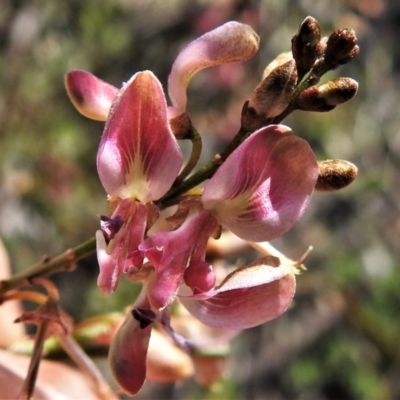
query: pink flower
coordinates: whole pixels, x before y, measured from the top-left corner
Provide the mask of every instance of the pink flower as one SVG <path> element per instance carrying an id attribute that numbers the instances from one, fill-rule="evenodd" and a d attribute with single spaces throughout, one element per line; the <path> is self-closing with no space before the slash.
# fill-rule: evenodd
<path id="1" fill-rule="evenodd" d="M 107 121 L 97 157 L 97 166 L 101 181 L 108 195 L 121 199 L 110 219 L 102 218 L 101 230 L 96 234 L 98 259 L 100 267 L 98 282 L 99 287 L 105 294 L 115 290 L 121 273 L 131 265 L 141 265 L 141 255 L 135 251 L 143 238 L 146 227 L 147 212 L 145 204 L 158 199 L 168 191 L 177 176 L 182 163 L 183 157 L 169 126 L 168 120 L 185 112 L 186 104 L 186 88 L 193 75 L 202 69 L 223 63 L 244 60 L 252 56 L 258 50 L 259 38 L 250 26 L 231 21 L 205 34 L 188 45 L 178 56 L 173 66 L 169 79 L 169 90 L 173 106 L 168 108 L 162 88 L 156 77 L 150 72 L 137 73 L 119 90 L 86 71 L 78 70 L 70 71 L 65 79 L 68 94 L 75 107 L 84 115 L 93 119 Z M 110 226 L 114 227 L 108 232 Z"/>
<path id="2" fill-rule="evenodd" d="M 173 64 L 168 84 L 168 89 L 172 104 L 168 111 L 170 119 L 185 113 L 187 100 L 186 93 L 186 88 L 194 74 L 205 68 L 225 63 L 245 60 L 253 56 L 258 49 L 259 43 L 259 37 L 250 26 L 233 21 L 231 21 L 203 35 L 192 42 L 181 51 Z M 80 70 L 74 70 L 67 73 L 65 79 L 68 94 L 72 102 L 79 112 L 85 116 L 95 120 L 106 121 L 113 101 L 117 95 L 118 89 L 96 77 L 88 72 Z"/>
<path id="3" fill-rule="evenodd" d="M 178 297 L 192 315 L 207 325 L 230 330 L 240 330 L 261 324 L 282 314 L 290 304 L 295 292 L 294 263 L 286 259 L 268 256 L 232 272 L 216 287 L 212 266 L 205 261 L 205 247 L 208 240 L 220 223 L 244 239 L 258 241 L 270 240 L 284 233 L 301 217 L 313 191 L 318 174 L 318 167 L 314 156 L 308 144 L 296 136 L 286 126 L 269 126 L 256 132 L 234 151 L 206 185 L 201 199 L 204 209 L 193 203 L 185 222 L 177 229 L 170 232 L 156 232 L 139 245 L 139 251 L 143 252 L 154 269 L 146 277 L 140 298 L 147 300 L 143 308 L 141 301 L 135 304 L 134 320 L 129 319 L 119 337 L 137 343 L 128 358 L 127 347 L 122 345 L 122 339 L 117 339 L 112 349 L 112 358 L 116 363 L 120 356 L 125 359 L 124 370 L 112 367 L 116 379 L 127 393 L 134 394 L 140 389 L 143 382 L 137 375 L 127 378 L 128 371 L 141 370 L 141 377 L 145 377 L 145 358 L 151 330 L 147 326 L 160 319 L 159 311 L 151 315 L 151 310 L 161 310 L 170 305 L 182 289 L 187 289 Z"/>
<path id="4" fill-rule="evenodd" d="M 179 54 L 172 68 L 168 86 L 172 106 L 168 108 L 161 84 L 150 71 L 136 73 L 119 91 L 85 71 L 71 71 L 66 78 L 68 92 L 74 104 L 80 112 L 89 117 L 107 121 L 97 156 L 97 168 L 102 184 L 115 203 L 111 217 L 101 217 L 101 230 L 96 233 L 98 259 L 100 267 L 98 285 L 105 294 L 116 290 L 120 275 L 125 272 L 133 279 L 143 282 L 142 291 L 134 306 L 132 313 L 119 330 L 110 351 L 110 361 L 115 378 L 126 393 L 135 394 L 142 387 L 146 374 L 145 360 L 153 322 L 162 321 L 166 309 L 179 295 L 185 307 L 197 318 L 206 324 L 220 328 L 239 330 L 260 324 L 283 313 L 290 303 L 296 289 L 292 264 L 275 257 L 265 257 L 230 274 L 218 285 L 211 265 L 205 260 L 205 251 L 208 240 L 221 225 L 243 239 L 253 241 L 267 241 L 282 235 L 301 217 L 311 197 L 318 175 L 318 167 L 314 155 L 307 142 L 295 136 L 290 129 L 282 125 L 271 125 L 254 132 L 229 156 L 205 186 L 202 196 L 191 200 L 187 206 L 187 214 L 177 229 L 165 232 L 157 231 L 148 236 L 149 222 L 156 219 L 153 202 L 160 199 L 170 189 L 182 166 L 183 157 L 169 124 L 170 120 L 186 112 L 186 89 L 189 81 L 196 72 L 209 66 L 250 58 L 258 48 L 258 37 L 249 26 L 233 22 L 229 22 L 192 42 Z"/>
<path id="5" fill-rule="evenodd" d="M 102 184 L 109 195 L 121 199 L 106 227 L 103 222 L 103 232 L 99 231 L 96 236 L 97 242 L 97 251 L 100 270 L 98 281 L 99 288 L 107 294 L 115 290 L 120 276 L 124 269 L 142 262 L 134 258 L 135 251 L 144 238 L 147 216 L 146 204 L 163 196 L 171 186 L 182 166 L 183 156 L 168 124 L 166 100 L 160 83 L 150 71 L 136 73 L 122 88 L 114 101 L 103 133 L 97 157 L 97 167 Z M 107 231 L 110 226 L 114 228 Z"/>

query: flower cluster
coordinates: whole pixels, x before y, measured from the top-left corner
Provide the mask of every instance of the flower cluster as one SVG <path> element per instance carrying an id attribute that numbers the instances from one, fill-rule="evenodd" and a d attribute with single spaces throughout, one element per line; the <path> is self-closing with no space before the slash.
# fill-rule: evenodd
<path id="1" fill-rule="evenodd" d="M 106 122 L 97 157 L 97 168 L 101 182 L 109 197 L 111 216 L 100 216 L 100 229 L 96 234 L 99 269 L 98 286 L 103 293 L 108 294 L 114 291 L 122 274 L 142 283 L 142 290 L 126 320 L 117 333 L 110 351 L 110 363 L 115 377 L 124 392 L 135 395 L 140 389 L 146 376 L 146 356 L 153 322 L 166 320 L 167 307 L 178 297 L 187 310 L 200 321 L 213 327 L 238 330 L 258 325 L 282 314 L 291 302 L 295 289 L 294 266 L 286 259 L 267 256 L 234 271 L 218 283 L 212 266 L 206 261 L 205 252 L 210 237 L 216 238 L 222 229 L 229 230 L 246 241 L 257 242 L 269 241 L 283 234 L 299 220 L 308 204 L 319 177 L 319 165 L 308 143 L 295 135 L 288 127 L 274 123 L 273 118 L 287 108 L 297 82 L 296 65 L 294 59 L 278 66 L 256 89 L 243 111 L 242 126 L 246 132 L 233 150 L 219 160 L 215 159 L 213 172 L 202 179 L 208 179 L 201 191 L 186 191 L 165 202 L 165 196 L 185 182 L 180 174 L 183 164 L 183 155 L 177 140 L 186 137 L 192 128 L 186 109 L 186 88 L 193 75 L 204 68 L 230 62 L 246 60 L 258 50 L 259 38 L 250 26 L 230 21 L 194 41 L 182 50 L 173 64 L 168 83 L 168 92 L 172 105 L 168 106 L 162 86 L 151 71 L 138 72 L 118 89 L 85 71 L 73 70 L 66 75 L 66 84 L 69 96 L 76 108 L 87 117 Z M 322 54 L 316 42 L 315 53 Z M 272 114 L 265 111 L 268 107 L 275 110 Z M 308 67 L 318 61 L 316 56 Z M 297 58 L 306 57 L 297 52 Z M 307 95 L 301 104 L 307 104 Z"/>

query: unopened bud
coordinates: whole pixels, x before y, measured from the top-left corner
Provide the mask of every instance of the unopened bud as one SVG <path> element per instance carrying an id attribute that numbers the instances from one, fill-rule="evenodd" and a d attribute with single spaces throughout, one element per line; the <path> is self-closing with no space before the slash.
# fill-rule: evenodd
<path id="1" fill-rule="evenodd" d="M 325 54 L 325 63 L 331 66 L 331 69 L 333 69 L 340 65 L 345 63 L 344 61 L 348 62 L 358 54 L 358 50 L 353 50 L 357 47 L 357 38 L 354 30 L 345 28 L 347 29 L 338 29 L 333 32 L 329 37 L 326 45 Z M 349 59 L 350 54 L 353 56 Z"/>
<path id="2" fill-rule="evenodd" d="M 297 82 L 297 72 L 294 59 L 293 59 L 275 68 L 255 89 L 249 101 L 245 105 L 242 114 L 242 127 L 250 132 L 260 128 L 266 124 L 268 120 L 277 116 L 285 110 L 291 101 L 291 96 Z"/>
<path id="3" fill-rule="evenodd" d="M 342 65 L 347 63 L 354 59 L 358 54 L 359 54 L 360 50 L 359 46 L 356 45 L 348 55 L 339 60 L 339 64 Z"/>
<path id="4" fill-rule="evenodd" d="M 264 70 L 263 73 L 262 79 L 264 80 L 273 70 L 282 65 L 293 59 L 293 56 L 291 51 L 287 52 L 284 52 L 278 55 L 274 60 L 270 62 Z"/>
<path id="5" fill-rule="evenodd" d="M 338 105 L 345 103 L 356 95 L 358 88 L 358 83 L 354 80 L 350 78 L 346 78 L 342 77 L 328 82 L 318 87 L 314 86 L 307 89 L 300 93 L 296 101 L 296 107 L 301 110 L 319 112 L 324 112 L 332 110 Z"/>
<path id="6" fill-rule="evenodd" d="M 293 58 L 295 59 L 299 76 L 302 76 L 310 70 L 319 55 L 318 45 L 321 38 L 321 34 L 320 27 L 317 20 L 310 16 L 309 16 L 301 24 L 297 33 L 292 38 L 292 48 Z"/>
<path id="7" fill-rule="evenodd" d="M 315 190 L 327 192 L 328 191 L 336 191 L 341 189 L 347 186 L 354 181 L 357 175 L 358 170 L 356 166 L 348 161 L 342 160 L 326 160 L 322 161 L 318 161 L 319 175 L 316 183 Z"/>

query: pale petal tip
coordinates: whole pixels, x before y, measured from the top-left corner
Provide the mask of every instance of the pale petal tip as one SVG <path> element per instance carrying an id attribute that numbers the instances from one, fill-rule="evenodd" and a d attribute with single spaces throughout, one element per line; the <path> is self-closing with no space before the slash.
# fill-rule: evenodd
<path id="1" fill-rule="evenodd" d="M 69 98 L 77 110 L 86 117 L 95 120 L 106 121 L 109 113 L 112 102 L 117 95 L 118 89 L 111 85 L 101 80 L 90 73 L 82 70 L 72 70 L 65 75 L 65 84 Z"/>

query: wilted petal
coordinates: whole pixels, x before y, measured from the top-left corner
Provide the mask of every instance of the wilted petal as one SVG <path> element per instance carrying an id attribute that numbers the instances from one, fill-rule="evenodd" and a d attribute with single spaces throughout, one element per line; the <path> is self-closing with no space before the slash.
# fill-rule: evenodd
<path id="1" fill-rule="evenodd" d="M 115 236 L 111 240 L 107 241 L 104 235 L 104 232 L 100 230 L 96 232 L 97 255 L 100 271 L 97 283 L 100 290 L 105 294 L 109 294 L 116 290 L 119 280 L 120 275 L 131 266 L 131 255 L 136 256 L 135 252 L 143 239 L 146 225 L 147 211 L 145 205 L 130 199 L 125 199 L 119 204 L 112 217 L 113 220 L 123 221 L 123 225 Z M 141 265 L 134 265 L 139 267 Z"/>
<path id="2" fill-rule="evenodd" d="M 259 43 L 259 37 L 251 27 L 247 25 L 233 21 L 231 21 L 203 35 L 186 46 L 177 57 L 174 63 L 169 77 L 168 86 L 170 98 L 174 107 L 174 117 L 182 114 L 185 110 L 187 101 L 186 90 L 188 84 L 195 73 L 205 68 L 225 63 L 245 60 L 253 56 L 258 49 Z"/>
<path id="3" fill-rule="evenodd" d="M 295 278 L 292 271 L 293 265 L 284 261 L 280 262 L 278 258 L 270 256 L 259 260 L 254 263 L 238 269 L 227 276 L 220 286 L 211 292 L 195 295 L 189 297 L 181 296 L 180 300 L 192 315 L 207 325 L 220 328 L 233 329 L 243 329 L 255 326 L 277 317 L 285 311 L 291 302 L 295 292 Z"/>
<path id="4" fill-rule="evenodd" d="M 130 314 L 128 314 L 123 324 L 118 331 L 110 348 L 109 355 L 109 362 L 112 373 L 116 381 L 123 391 L 129 395 L 135 395 L 142 387 L 146 377 L 146 359 L 150 337 L 151 336 L 152 324 L 142 329 L 139 322 Z"/>
<path id="5" fill-rule="evenodd" d="M 161 85 L 151 71 L 136 73 L 123 87 L 119 92 L 112 106 L 104 131 L 97 157 L 97 167 L 101 181 L 108 194 L 123 198 L 135 198 L 144 203 L 160 198 L 169 190 L 179 171 L 183 161 L 183 157 L 175 138 L 170 129 L 167 118 L 166 100 Z"/>
<path id="6" fill-rule="evenodd" d="M 91 119 L 102 121 L 106 121 L 111 105 L 117 94 L 118 90 L 117 88 L 107 83 L 88 72 L 81 70 L 74 70 L 67 73 L 65 77 L 65 83 L 68 95 L 72 103 L 81 114 Z"/>
<path id="7" fill-rule="evenodd" d="M 183 280 L 183 275 L 186 268 L 194 268 L 199 267 L 201 273 L 198 278 L 200 289 L 210 281 L 210 270 L 204 267 L 204 261 L 206 244 L 210 236 L 216 228 L 217 224 L 215 220 L 208 212 L 203 211 L 187 218 L 185 222 L 176 230 L 171 232 L 156 232 L 142 243 L 138 248 L 143 252 L 155 269 L 156 273 L 154 279 L 148 283 L 148 294 L 149 300 L 153 307 L 157 309 L 162 309 L 172 303 Z M 196 280 L 191 273 L 191 283 L 196 286 Z M 205 280 L 202 274 L 203 272 L 206 276 Z"/>
<path id="8" fill-rule="evenodd" d="M 312 194 L 318 175 L 318 166 L 314 155 L 307 142 L 295 136 L 288 127 L 281 125 L 271 125 L 256 132 L 241 144 L 226 160 L 207 184 L 202 195 L 202 200 L 204 208 L 212 213 L 221 224 L 243 239 L 253 241 L 266 241 L 278 237 L 288 230 L 302 215 Z"/>

